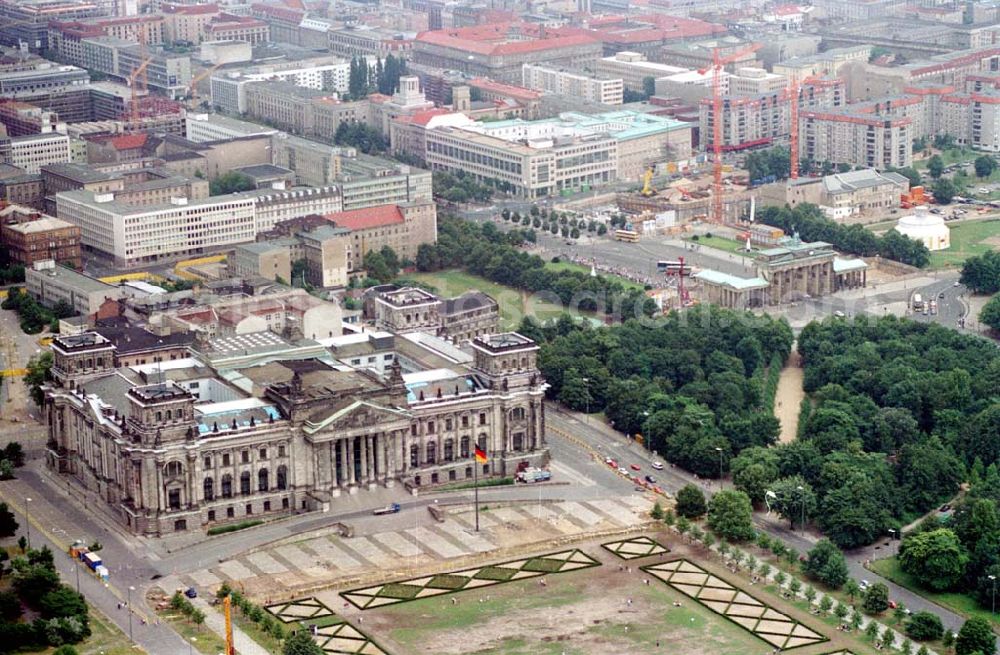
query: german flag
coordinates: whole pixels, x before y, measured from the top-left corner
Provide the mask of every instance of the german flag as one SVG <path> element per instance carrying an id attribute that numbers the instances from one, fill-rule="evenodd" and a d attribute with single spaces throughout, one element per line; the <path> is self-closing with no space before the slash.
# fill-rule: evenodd
<path id="1" fill-rule="evenodd" d="M 475 450 L 475 457 L 478 463 L 483 464 L 487 463 L 488 460 L 486 452 L 482 449 L 476 445 Z"/>

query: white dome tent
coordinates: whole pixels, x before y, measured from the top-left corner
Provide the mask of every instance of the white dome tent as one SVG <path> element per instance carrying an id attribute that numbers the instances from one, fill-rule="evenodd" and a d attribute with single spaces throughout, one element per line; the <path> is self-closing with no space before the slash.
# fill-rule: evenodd
<path id="1" fill-rule="evenodd" d="M 922 242 L 931 251 L 945 250 L 950 247 L 950 230 L 946 225 L 942 216 L 929 213 L 927 207 L 919 206 L 914 209 L 914 213 L 900 218 L 894 229 L 904 235 Z"/>

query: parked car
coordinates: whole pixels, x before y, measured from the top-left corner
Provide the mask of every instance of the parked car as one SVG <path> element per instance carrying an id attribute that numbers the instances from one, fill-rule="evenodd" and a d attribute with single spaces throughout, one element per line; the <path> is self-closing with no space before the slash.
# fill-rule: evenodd
<path id="1" fill-rule="evenodd" d="M 185 596 L 191 599 L 197 598 L 197 590 L 193 587 L 188 587 L 184 592 Z"/>
<path id="2" fill-rule="evenodd" d="M 618 467 L 617 471 L 621 474 L 626 476 L 630 475 L 627 469 L 623 467 Z"/>
<path id="3" fill-rule="evenodd" d="M 649 484 L 654 484 L 657 482 L 656 478 L 650 475 L 646 475 L 645 478 L 646 482 L 651 483 Z"/>

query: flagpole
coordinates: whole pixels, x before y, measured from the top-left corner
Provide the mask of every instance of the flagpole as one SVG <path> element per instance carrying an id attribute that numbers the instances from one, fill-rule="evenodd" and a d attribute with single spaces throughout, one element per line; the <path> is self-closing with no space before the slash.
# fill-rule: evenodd
<path id="1" fill-rule="evenodd" d="M 478 486 L 478 469 L 480 465 L 478 456 L 474 455 L 475 464 L 474 467 L 474 486 L 475 508 L 475 531 L 479 532 L 479 509 Z"/>

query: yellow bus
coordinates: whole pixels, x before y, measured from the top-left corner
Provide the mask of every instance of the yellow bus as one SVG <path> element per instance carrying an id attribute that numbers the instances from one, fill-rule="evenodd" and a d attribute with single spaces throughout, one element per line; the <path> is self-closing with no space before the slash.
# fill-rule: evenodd
<path id="1" fill-rule="evenodd" d="M 639 241 L 639 235 L 635 230 L 617 229 L 614 234 L 615 240 L 634 243 Z"/>

